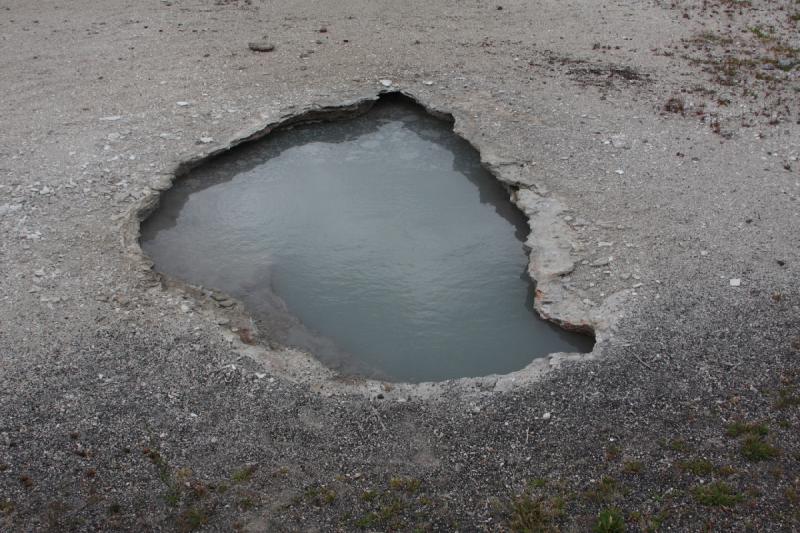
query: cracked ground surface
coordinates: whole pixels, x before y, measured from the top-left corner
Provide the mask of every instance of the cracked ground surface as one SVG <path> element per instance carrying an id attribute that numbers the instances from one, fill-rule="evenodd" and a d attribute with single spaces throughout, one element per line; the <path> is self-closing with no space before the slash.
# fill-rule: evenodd
<path id="1" fill-rule="evenodd" d="M 625 527 L 631 530 L 791 530 L 800 528 L 800 152 L 797 2 L 506 2 L 238 2 L 234 1 L 78 2 L 6 2 L 0 8 L 0 405 L 0 530 L 86 530 L 567 530 Z M 563 364 L 537 382 L 501 392 L 450 385 L 428 399 L 342 393 L 329 397 L 246 354 L 242 343 L 187 293 L 161 286 L 121 242 L 126 219 L 180 162 L 224 145 L 244 131 L 312 106 L 335 105 L 378 93 L 385 79 L 427 104 L 454 114 L 458 130 L 496 164 L 523 164 L 533 190 L 563 206 L 562 219 L 574 234 L 574 270 L 562 280 L 572 300 L 600 308 L 612 297 L 621 300 L 615 327 L 597 348 L 596 359 Z M 247 43 L 263 39 L 275 45 L 272 52 L 251 52 Z"/>

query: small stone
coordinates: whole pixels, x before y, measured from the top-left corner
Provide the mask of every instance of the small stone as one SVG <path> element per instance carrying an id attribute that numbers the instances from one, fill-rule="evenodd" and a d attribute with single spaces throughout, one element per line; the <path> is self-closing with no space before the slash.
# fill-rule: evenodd
<path id="1" fill-rule="evenodd" d="M 612 135 L 610 141 L 612 146 L 616 148 L 629 148 L 629 143 L 628 145 L 627 139 L 625 135 L 619 134 L 621 135 Z"/>
<path id="2" fill-rule="evenodd" d="M 427 86 L 431 86 L 435 83 L 433 81 L 429 80 L 424 80 L 422 83 Z"/>
<path id="3" fill-rule="evenodd" d="M 39 194 L 42 195 L 47 195 L 53 192 L 53 189 L 47 186 L 43 186 L 39 191 Z"/>
<path id="4" fill-rule="evenodd" d="M 186 304 L 185 303 L 180 305 L 180 309 L 183 313 L 187 313 L 190 311 L 190 307 Z"/>
<path id="5" fill-rule="evenodd" d="M 739 287 L 741 284 L 741 279 L 737 278 L 731 278 L 729 282 L 731 287 Z"/>
<path id="6" fill-rule="evenodd" d="M 599 267 L 606 266 L 610 263 L 610 258 L 603 258 L 595 261 L 591 263 L 591 266 L 595 267 Z"/>
<path id="7" fill-rule="evenodd" d="M 191 104 L 187 101 L 179 101 L 175 104 L 181 107 L 186 107 L 190 105 Z"/>
<path id="8" fill-rule="evenodd" d="M 39 269 L 34 271 L 34 275 L 37 277 L 42 277 L 45 275 L 45 271 L 43 269 Z"/>
<path id="9" fill-rule="evenodd" d="M 615 173 L 619 175 L 623 175 L 624 174 L 624 170 L 620 169 L 616 169 L 618 170 L 615 170 Z"/>
<path id="10" fill-rule="evenodd" d="M 542 419 L 545 420 L 550 420 L 552 416 L 550 412 L 546 412 L 542 415 Z"/>
<path id="11" fill-rule="evenodd" d="M 599 241 L 597 245 L 599 247 L 611 247 L 615 244 L 613 242 L 603 241 Z"/>
<path id="12" fill-rule="evenodd" d="M 100 117 L 99 120 L 104 121 L 117 121 L 121 119 L 123 117 L 120 115 L 112 115 L 114 116 L 110 116 Z"/>
<path id="13" fill-rule="evenodd" d="M 269 42 L 264 40 L 249 42 L 248 46 L 250 50 L 258 52 L 270 52 L 275 49 L 275 45 Z"/>
<path id="14" fill-rule="evenodd" d="M 203 144 L 208 144 L 213 142 L 215 140 L 211 137 L 207 137 L 205 136 L 199 138 L 199 142 Z"/>
<path id="15" fill-rule="evenodd" d="M 258 379 L 263 379 L 268 374 L 262 373 L 255 373 L 255 377 Z"/>
<path id="16" fill-rule="evenodd" d="M 389 87 L 393 84 L 392 80 L 388 79 L 381 79 L 380 82 L 381 85 L 385 87 Z"/>
<path id="17" fill-rule="evenodd" d="M 707 256 L 709 252 L 705 250 L 701 250 L 700 252 L 701 256 Z"/>
<path id="18" fill-rule="evenodd" d="M 224 308 L 229 308 L 234 306 L 235 305 L 235 301 L 230 299 L 227 299 L 222 301 L 218 302 L 219 305 Z"/>

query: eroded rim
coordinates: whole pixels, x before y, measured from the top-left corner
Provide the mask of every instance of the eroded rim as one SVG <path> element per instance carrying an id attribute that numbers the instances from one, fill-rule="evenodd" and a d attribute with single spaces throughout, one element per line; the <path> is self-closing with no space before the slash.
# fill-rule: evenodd
<path id="1" fill-rule="evenodd" d="M 265 119 L 209 151 L 200 151 L 177 164 L 172 171 L 159 175 L 145 196 L 130 208 L 122 225 L 122 245 L 136 269 L 168 291 L 194 300 L 197 309 L 216 324 L 220 333 L 231 342 L 235 350 L 263 365 L 264 370 L 306 386 L 324 395 L 352 394 L 402 401 L 411 398 L 434 398 L 447 392 L 480 393 L 509 391 L 536 381 L 566 361 L 584 361 L 598 358 L 612 335 L 628 290 L 608 296 L 600 305 L 589 305 L 579 300 L 564 284 L 563 278 L 574 270 L 575 262 L 571 256 L 575 241 L 574 231 L 563 220 L 564 208 L 558 199 L 539 187 L 529 166 L 524 162 L 504 160 L 493 156 L 490 146 L 481 146 L 462 126 L 457 116 L 434 106 L 407 90 L 390 89 L 380 91 L 337 105 L 309 104 L 298 110 L 281 114 L 274 120 Z M 140 246 L 140 226 L 158 207 L 162 193 L 196 167 L 242 144 L 260 139 L 274 131 L 292 126 L 359 116 L 369 111 L 380 98 L 389 95 L 401 96 L 420 106 L 428 113 L 452 124 L 453 132 L 466 141 L 478 152 L 483 167 L 510 190 L 512 202 L 527 216 L 530 232 L 524 246 L 529 250 L 528 273 L 536 285 L 534 308 L 541 317 L 565 329 L 594 335 L 595 343 L 590 353 L 554 353 L 535 359 L 522 369 L 509 373 L 422 383 L 388 382 L 356 376 L 343 376 L 325 366 L 310 353 L 287 347 L 274 348 L 263 342 L 257 343 L 258 333 L 244 305 L 239 301 L 224 295 L 238 305 L 224 310 L 217 306 L 211 295 L 219 295 L 221 291 L 205 289 L 154 270 L 154 264 Z"/>

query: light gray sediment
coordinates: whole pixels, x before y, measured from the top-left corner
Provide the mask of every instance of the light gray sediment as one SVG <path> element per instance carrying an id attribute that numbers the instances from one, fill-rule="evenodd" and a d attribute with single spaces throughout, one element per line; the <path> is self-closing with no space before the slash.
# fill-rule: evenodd
<path id="1" fill-rule="evenodd" d="M 699 2 L 502 2 L 502 6 L 453 1 L 397 3 L 349 0 L 333 4 L 186 0 L 132 4 L 78 0 L 69 4 L 11 1 L 0 9 L 0 275 L 0 529 L 6 531 L 78 530 L 207 531 L 507 530 L 520 525 L 519 509 L 542 508 L 548 524 L 565 531 L 592 531 L 602 513 L 618 507 L 629 529 L 791 531 L 799 528 L 800 426 L 800 178 L 799 71 L 783 58 L 799 47 L 794 3 L 753 0 L 732 10 Z M 456 132 L 478 149 L 488 169 L 509 185 L 532 227 L 530 273 L 538 282 L 537 310 L 555 321 L 594 329 L 598 343 L 590 358 L 559 354 L 511 375 L 410 387 L 338 379 L 307 355 L 248 344 L 255 332 L 242 306 L 201 289 L 158 278 L 136 244 L 138 221 L 186 168 L 306 111 L 361 106 L 383 91 L 405 91 L 433 111 L 453 113 Z M 724 505 L 708 505 L 706 486 L 732 494 Z M 756 461 L 746 448 L 755 439 L 775 451 Z M 750 438 L 728 432 L 736 422 L 761 425 Z M 255 53 L 246 45 L 266 35 L 275 50 Z M 743 58 L 733 79 L 726 79 L 725 57 Z M 753 27 L 772 29 L 760 39 Z"/>

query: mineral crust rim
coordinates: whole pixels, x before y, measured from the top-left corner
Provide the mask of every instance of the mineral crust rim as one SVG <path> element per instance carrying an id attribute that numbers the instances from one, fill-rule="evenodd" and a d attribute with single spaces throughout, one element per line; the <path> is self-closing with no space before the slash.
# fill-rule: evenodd
<path id="1" fill-rule="evenodd" d="M 139 243 L 140 225 L 158 206 L 161 194 L 195 167 L 244 143 L 261 139 L 275 130 L 303 124 L 356 116 L 366 113 L 384 95 L 401 95 L 423 108 L 427 113 L 451 123 L 454 133 L 469 143 L 479 153 L 482 166 L 511 191 L 511 201 L 527 216 L 530 232 L 525 244 L 528 251 L 528 273 L 536 285 L 534 307 L 541 317 L 565 329 L 594 335 L 595 343 L 590 353 L 554 353 L 535 359 L 522 369 L 509 373 L 422 383 L 386 382 L 367 378 L 341 376 L 325 366 L 310 353 L 287 347 L 276 349 L 260 344 L 253 344 L 249 336 L 219 326 L 218 331 L 232 343 L 236 351 L 260 363 L 268 370 L 325 395 L 353 394 L 404 401 L 409 398 L 436 398 L 453 389 L 476 394 L 507 391 L 537 381 L 566 361 L 585 361 L 598 358 L 612 335 L 616 321 L 620 318 L 627 290 L 611 295 L 594 307 L 580 301 L 565 285 L 562 278 L 576 267 L 571 256 L 574 232 L 560 215 L 565 209 L 553 195 L 537 186 L 530 167 L 523 162 L 505 160 L 494 155 L 490 146 L 478 143 L 456 114 L 435 107 L 410 91 L 393 89 L 379 91 L 339 104 L 309 104 L 300 109 L 279 114 L 276 118 L 266 117 L 210 150 L 199 152 L 176 163 L 172 171 L 161 173 L 151 182 L 148 193 L 128 210 L 122 221 L 121 243 L 133 268 L 151 285 L 163 283 L 167 290 L 190 296 L 204 310 L 207 317 L 218 324 L 227 320 L 198 288 L 184 281 L 153 270 L 153 263 L 144 253 Z M 252 322 L 240 301 L 234 314 L 239 320 Z"/>

